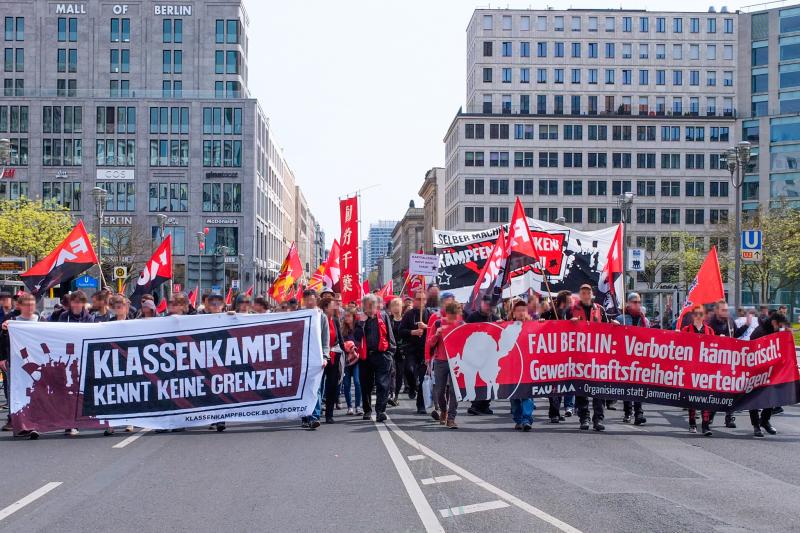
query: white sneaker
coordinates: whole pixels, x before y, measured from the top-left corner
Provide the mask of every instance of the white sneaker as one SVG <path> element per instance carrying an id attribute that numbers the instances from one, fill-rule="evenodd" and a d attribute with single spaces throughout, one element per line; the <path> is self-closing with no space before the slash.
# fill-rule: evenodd
<path id="1" fill-rule="evenodd" d="M 362 409 L 360 407 L 356 407 L 355 412 L 356 415 L 362 415 L 363 413 Z"/>
<path id="2" fill-rule="evenodd" d="M 128 432 L 133 432 L 134 430 L 134 426 L 130 425 L 128 427 L 127 425 L 125 431 Z"/>
<path id="3" fill-rule="evenodd" d="M 349 407 L 347 410 L 346 414 L 349 415 L 353 415 L 354 413 L 354 412 L 353 408 Z"/>
<path id="4" fill-rule="evenodd" d="M 64 434 L 68 436 L 77 436 L 79 433 L 78 429 L 74 428 L 69 428 L 71 429 L 65 429 Z"/>

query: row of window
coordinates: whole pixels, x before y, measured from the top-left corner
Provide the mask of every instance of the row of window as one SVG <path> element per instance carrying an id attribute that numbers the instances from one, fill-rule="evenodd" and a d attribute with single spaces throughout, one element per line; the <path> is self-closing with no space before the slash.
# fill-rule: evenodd
<path id="1" fill-rule="evenodd" d="M 530 196 L 534 194 L 534 179 L 513 179 L 499 179 L 467 178 L 463 182 L 465 195 L 485 195 L 485 182 L 489 181 L 489 195 L 507 195 L 512 189 L 508 186 L 513 185 L 513 196 Z M 616 196 L 635 190 L 638 197 L 655 197 L 659 188 L 661 197 L 681 197 L 681 181 L 673 180 L 664 180 L 660 182 L 653 180 L 611 180 L 611 195 Z M 559 192 L 559 180 L 562 184 L 562 192 L 564 196 L 582 196 L 584 192 L 584 181 L 579 179 L 560 180 L 543 178 L 538 180 L 538 196 L 557 196 Z M 685 181 L 684 186 L 684 197 L 704 197 L 706 193 L 706 181 Z M 607 196 L 609 192 L 608 180 L 588 180 L 586 191 L 589 196 Z M 714 198 L 724 198 L 729 196 L 729 183 L 725 181 L 709 181 L 708 186 L 708 196 Z"/>
<path id="2" fill-rule="evenodd" d="M 237 99 L 242 97 L 242 84 L 237 81 L 214 81 L 214 99 Z M 115 80 L 109 80 L 109 98 L 131 98 L 130 80 Z M 58 78 L 56 82 L 56 97 L 77 97 L 77 79 Z M 4 78 L 3 83 L 3 96 L 25 96 L 25 88 L 24 79 Z M 162 85 L 162 98 L 183 98 L 183 82 L 179 80 L 163 80 Z"/>
<path id="3" fill-rule="evenodd" d="M 536 31 L 565 31 L 565 23 L 566 17 L 562 15 L 539 15 L 535 17 Z M 604 16 L 603 21 L 603 27 L 605 32 L 616 32 L 618 27 L 624 33 L 630 33 L 634 31 L 634 16 L 623 16 L 619 18 L 612 16 Z M 714 16 L 688 17 L 688 33 L 701 33 L 701 26 L 705 27 L 706 33 L 713 34 L 717 33 L 718 18 Z M 571 15 L 570 20 L 570 30 L 574 32 L 582 31 L 583 25 L 585 20 L 587 32 L 598 32 L 601 17 L 593 16 L 583 17 L 579 15 Z M 516 29 L 520 31 L 531 31 L 531 15 L 521 15 L 518 19 Z M 654 33 L 666 33 L 668 21 L 666 17 L 654 17 Z M 651 17 L 647 16 L 637 16 L 639 33 L 649 33 Z M 684 17 L 671 17 L 671 27 L 673 33 L 684 33 Z M 514 30 L 513 15 L 501 15 L 501 28 L 504 32 Z M 482 21 L 482 30 L 487 31 L 494 31 L 494 16 L 490 14 L 484 14 Z M 734 33 L 734 18 L 724 17 L 722 24 L 724 33 L 729 34 Z"/>
<path id="4" fill-rule="evenodd" d="M 465 206 L 463 210 L 465 223 L 481 223 L 485 222 L 500 223 L 509 223 L 508 207 Z M 688 208 L 684 210 L 684 223 L 688 225 L 723 225 L 728 223 L 729 213 L 728 209 L 708 209 L 708 221 L 706 221 L 706 210 L 702 208 Z M 681 209 L 668 208 L 660 209 L 660 222 L 657 222 L 656 209 L 650 208 L 636 209 L 636 223 L 644 225 L 676 225 L 681 224 Z M 561 214 L 566 224 L 580 224 L 584 222 L 584 207 L 561 207 Z M 608 224 L 608 208 L 602 207 L 587 207 L 586 211 L 587 217 L 586 222 L 590 224 Z M 538 212 L 538 220 L 554 222 L 559 218 L 557 207 L 539 207 Z M 611 223 L 618 223 L 622 221 L 622 211 L 617 208 L 611 208 Z M 533 218 L 533 208 L 525 208 L 526 215 Z"/>
<path id="5" fill-rule="evenodd" d="M 518 168 L 532 168 L 538 158 L 538 168 L 559 168 L 559 151 L 519 151 L 513 153 L 513 167 Z M 706 158 L 704 153 L 660 153 L 660 169 L 681 169 L 681 161 L 684 160 L 684 169 L 706 169 Z M 611 152 L 611 168 L 623 169 L 628 168 L 633 168 L 632 163 L 635 155 L 630 152 Z M 562 168 L 584 168 L 584 152 L 562 152 Z M 586 168 L 608 168 L 608 152 L 586 152 Z M 489 155 L 489 167 L 509 168 L 511 160 L 510 156 L 511 152 L 505 151 L 491 151 Z M 656 169 L 657 153 L 635 153 L 636 169 Z M 485 167 L 484 152 L 478 151 L 464 151 L 464 167 Z M 722 154 L 709 154 L 709 170 L 723 170 L 727 169 L 725 160 Z"/>
<path id="6" fill-rule="evenodd" d="M 700 96 L 689 96 L 688 101 L 688 109 L 684 107 L 685 98 L 681 96 L 671 96 L 671 110 L 667 110 L 667 101 L 665 96 L 655 96 L 655 107 L 650 107 L 650 96 L 638 96 L 636 114 L 648 116 L 667 116 L 671 115 L 704 116 L 733 116 L 733 97 L 723 97 L 723 106 L 721 110 L 717 110 L 717 96 L 705 96 L 705 108 L 700 108 Z M 552 105 L 548 106 L 548 94 L 537 94 L 535 114 L 578 115 L 584 114 L 595 115 L 600 114 L 599 95 L 586 95 L 586 108 L 582 107 L 584 97 L 579 94 L 569 96 L 570 110 L 565 110 L 565 98 L 563 94 L 552 94 Z M 621 101 L 614 95 L 603 95 L 603 113 L 617 115 L 634 115 L 633 97 L 628 95 L 621 96 Z M 530 94 L 519 94 L 517 107 L 512 106 L 512 94 L 501 94 L 500 114 L 520 114 L 525 115 L 533 113 Z M 487 92 L 483 96 L 482 108 L 469 110 L 469 112 L 480 112 L 484 114 L 492 114 L 496 112 L 494 101 L 496 95 Z M 800 76 L 798 76 L 798 85 L 800 85 Z"/>
<path id="7" fill-rule="evenodd" d="M 607 85 L 616 85 L 618 81 L 622 85 L 633 85 L 635 71 L 631 69 L 621 69 L 619 78 L 617 75 L 618 69 L 612 68 L 607 68 L 602 71 L 596 68 L 586 69 L 587 77 L 582 78 L 582 68 L 573 68 L 568 70 L 563 68 L 553 68 L 551 81 L 556 84 L 565 84 L 565 74 L 570 73 L 569 83 L 574 84 L 580 84 L 584 81 L 592 86 L 600 83 L 599 73 L 603 73 L 603 83 Z M 684 70 L 676 69 L 668 71 L 664 69 L 657 69 L 653 71 L 655 75 L 651 78 L 649 69 L 638 69 L 638 86 L 665 86 L 670 78 L 672 86 L 684 86 Z M 701 70 L 689 70 L 686 84 L 690 86 L 701 86 Z M 522 66 L 519 70 L 517 81 L 522 84 L 531 84 L 531 68 Z M 512 67 L 504 67 L 500 69 L 502 83 L 511 84 L 514 80 Z M 535 72 L 536 76 L 536 83 L 543 84 L 548 83 L 548 68 L 537 68 Z M 717 86 L 717 71 L 710 70 L 705 72 L 705 85 L 711 87 Z M 733 71 L 723 71 L 723 86 L 728 87 L 733 87 Z M 494 81 L 492 67 L 483 68 L 483 83 L 490 83 Z"/>
<path id="8" fill-rule="evenodd" d="M 238 19 L 231 19 L 227 20 L 217 19 L 215 23 L 215 42 L 219 44 L 235 44 L 239 43 L 242 27 Z M 164 18 L 162 22 L 162 43 L 183 43 L 183 19 Z M 78 32 L 78 19 L 73 17 L 58 17 L 57 22 L 57 38 L 59 42 L 77 42 Z M 129 43 L 131 39 L 131 26 L 129 18 L 115 18 L 110 18 L 110 29 L 109 36 L 111 42 Z M 5 41 L 24 41 L 24 17 L 5 17 L 4 24 Z"/>
<path id="9" fill-rule="evenodd" d="M 79 166 L 83 165 L 82 154 L 82 139 L 64 138 L 44 138 L 42 142 L 42 165 L 48 167 Z M 134 139 L 96 139 L 96 166 L 114 166 L 133 167 L 136 163 L 136 144 Z M 227 167 L 240 168 L 242 164 L 242 142 L 238 140 L 203 140 L 203 167 Z M 173 139 L 150 139 L 150 166 L 164 166 L 185 167 L 189 166 L 189 141 Z M 9 155 L 0 164 L 18 166 L 27 166 L 29 161 L 29 143 L 27 138 L 10 138 L 9 143 Z"/>
<path id="10" fill-rule="evenodd" d="M 28 106 L 0 105 L 0 133 L 27 133 L 29 126 L 29 113 Z"/>
<path id="11" fill-rule="evenodd" d="M 570 58 L 599 58 L 601 47 L 604 52 L 602 56 L 607 59 L 615 59 L 618 55 L 623 59 L 633 59 L 634 43 L 602 42 L 575 42 L 567 43 L 560 41 L 551 42 L 545 41 L 540 41 L 536 43 L 536 58 L 547 58 L 550 49 L 554 58 L 564 58 L 568 49 Z M 703 57 L 708 60 L 718 60 L 717 50 L 719 45 L 708 42 L 705 46 L 706 54 L 701 54 L 701 44 L 689 44 L 687 56 L 688 60 L 699 60 Z M 518 57 L 531 58 L 531 41 L 518 41 Z M 671 44 L 671 60 L 683 60 L 685 45 L 681 43 Z M 655 43 L 654 55 L 657 60 L 667 60 L 667 51 L 668 45 L 664 43 Z M 514 41 L 501 41 L 501 57 L 514 57 Z M 650 43 L 638 43 L 638 59 L 650 59 Z M 723 44 L 722 49 L 722 59 L 732 61 L 734 57 L 734 44 Z M 483 57 L 494 57 L 494 41 L 483 41 Z"/>
<path id="12" fill-rule="evenodd" d="M 587 125 L 587 140 L 603 141 L 608 140 L 608 132 L 611 128 L 611 139 L 615 141 L 633 141 L 633 126 L 627 125 Z M 489 139 L 509 139 L 512 125 L 515 140 L 532 140 L 536 138 L 534 131 L 535 124 L 525 124 L 489 123 Z M 684 126 L 685 141 L 703 142 L 706 140 L 706 126 Z M 538 140 L 559 140 L 559 126 L 551 124 L 538 124 Z M 466 139 L 484 139 L 486 131 L 485 124 L 481 123 L 465 123 L 464 134 Z M 660 141 L 681 141 L 681 126 L 675 125 L 660 126 Z M 656 133 L 659 127 L 640 125 L 635 127 L 636 141 L 657 141 Z M 562 126 L 564 140 L 583 140 L 584 125 L 578 124 L 566 124 Z M 708 140 L 712 142 L 729 142 L 729 127 L 708 127 L 709 135 Z"/>

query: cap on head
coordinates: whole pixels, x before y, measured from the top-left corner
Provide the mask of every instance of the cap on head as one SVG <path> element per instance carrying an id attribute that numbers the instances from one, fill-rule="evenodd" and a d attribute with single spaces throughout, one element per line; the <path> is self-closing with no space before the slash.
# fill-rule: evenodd
<path id="1" fill-rule="evenodd" d="M 592 287 L 590 284 L 586 283 L 585 283 L 581 285 L 579 290 L 581 291 L 586 290 L 592 291 Z"/>
<path id="2" fill-rule="evenodd" d="M 445 292 L 441 294 L 441 298 L 444 299 L 455 298 L 454 294 L 451 292 Z"/>

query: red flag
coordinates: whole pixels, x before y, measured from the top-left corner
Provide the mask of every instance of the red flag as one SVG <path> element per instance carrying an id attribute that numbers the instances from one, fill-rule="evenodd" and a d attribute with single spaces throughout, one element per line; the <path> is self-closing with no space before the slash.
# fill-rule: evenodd
<path id="1" fill-rule="evenodd" d="M 703 305 L 713 303 L 718 301 L 724 299 L 724 288 L 717 253 L 716 246 L 712 246 L 707 256 L 694 279 L 690 285 L 687 292 L 687 296 L 684 306 L 676 323 L 676 330 L 679 330 L 683 325 L 684 315 L 694 306 L 699 304 Z"/>
<path id="2" fill-rule="evenodd" d="M 603 302 L 604 307 L 608 311 L 617 311 L 621 308 L 624 297 L 624 255 L 623 251 L 624 233 L 624 228 L 621 222 L 618 226 L 608 252 L 606 263 L 601 272 L 598 282 L 598 299 Z"/>
<path id="3" fill-rule="evenodd" d="M 197 298 L 199 290 L 199 287 L 196 286 L 193 290 L 189 292 L 187 296 L 190 303 L 192 307 L 196 307 Z"/>
<path id="4" fill-rule="evenodd" d="M 245 292 L 244 294 L 248 297 L 252 297 L 253 295 L 254 289 L 254 285 L 251 285 Z"/>
<path id="5" fill-rule="evenodd" d="M 538 257 L 537 253 L 534 247 L 532 236 L 522 204 L 519 198 L 516 198 L 513 214 L 509 227 L 506 245 L 509 247 L 508 270 L 515 270 L 519 268 L 537 263 Z"/>
<path id="6" fill-rule="evenodd" d="M 361 293 L 362 297 L 365 295 L 370 293 L 370 288 L 369 281 L 366 279 L 362 282 L 361 287 Z"/>
<path id="7" fill-rule="evenodd" d="M 495 244 L 477 279 L 472 291 L 468 302 L 465 306 L 467 310 L 474 311 L 478 310 L 480 303 L 484 296 L 491 296 L 493 307 L 502 299 L 502 291 L 508 280 L 508 265 L 511 249 L 511 242 L 506 240 L 502 226 Z"/>
<path id="8" fill-rule="evenodd" d="M 341 292 L 340 283 L 340 246 L 338 240 L 334 239 L 328 258 L 325 264 L 325 268 L 323 274 L 323 283 L 326 288 L 334 291 L 335 292 Z"/>
<path id="9" fill-rule="evenodd" d="M 99 262 L 98 261 L 82 221 L 79 222 L 66 238 L 45 258 L 20 275 L 28 290 L 37 297 L 52 287 L 77 276 Z"/>
<path id="10" fill-rule="evenodd" d="M 171 279 L 173 275 L 172 260 L 171 235 L 167 235 L 148 261 L 145 264 L 136 282 L 136 286 L 133 293 L 130 298 L 135 308 L 139 308 L 142 295 L 152 292 L 165 282 Z"/>
<path id="11" fill-rule="evenodd" d="M 379 295 L 382 299 L 383 298 L 393 297 L 393 280 L 390 279 L 381 289 Z"/>
<path id="12" fill-rule="evenodd" d="M 301 262 L 294 242 L 293 242 L 283 263 L 278 277 L 273 283 L 268 292 L 269 296 L 280 303 L 288 299 L 288 294 L 295 283 L 302 276 L 303 270 Z"/>
<path id="13" fill-rule="evenodd" d="M 166 298 L 162 298 L 156 308 L 156 314 L 161 314 L 166 312 L 167 310 L 167 302 Z"/>
<path id="14" fill-rule="evenodd" d="M 225 304 L 226 306 L 230 306 L 232 302 L 232 287 L 229 289 L 225 298 Z"/>
<path id="15" fill-rule="evenodd" d="M 359 299 L 360 290 L 359 283 L 359 255 L 358 251 L 359 239 L 359 233 L 358 196 L 340 200 L 340 220 L 341 228 L 340 245 L 341 249 L 340 253 L 341 285 L 342 303 L 346 305 Z"/>
<path id="16" fill-rule="evenodd" d="M 322 262 L 312 276 L 308 284 L 308 288 L 314 290 L 319 293 L 324 287 L 324 276 L 326 269 L 327 262 Z"/>

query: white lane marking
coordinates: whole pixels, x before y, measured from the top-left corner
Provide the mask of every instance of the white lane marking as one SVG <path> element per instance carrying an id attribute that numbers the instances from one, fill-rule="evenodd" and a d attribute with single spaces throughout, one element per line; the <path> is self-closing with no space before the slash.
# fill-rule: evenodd
<path id="1" fill-rule="evenodd" d="M 389 431 L 383 423 L 376 423 L 377 428 L 381 439 L 395 467 L 412 502 L 422 522 L 426 532 L 439 532 L 444 533 L 444 529 L 435 514 L 406 462 L 403 459 L 401 452 L 392 438 Z"/>
<path id="2" fill-rule="evenodd" d="M 442 517 L 444 518 L 466 514 L 510 507 L 509 504 L 501 500 L 496 500 L 487 502 L 443 509 L 439 511 Z"/>
<path id="3" fill-rule="evenodd" d="M 460 481 L 462 478 L 457 475 L 444 475 L 446 476 L 441 476 L 430 478 L 425 478 L 420 481 L 424 485 L 428 485 L 440 483 L 444 483 L 456 481 Z"/>
<path id="4" fill-rule="evenodd" d="M 150 431 L 150 429 L 145 428 L 132 435 L 112 446 L 112 448 L 117 448 L 115 449 L 123 448 L 134 442 L 146 433 Z"/>
<path id="5" fill-rule="evenodd" d="M 456 473 L 465 479 L 472 482 L 511 504 L 546 522 L 565 533 L 583 533 L 579 530 L 570 525 L 502 490 L 492 485 L 441 456 L 412 438 L 389 419 L 385 423 L 388 428 L 409 445 Z"/>
<path id="6" fill-rule="evenodd" d="M 63 482 L 50 482 L 8 506 L 0 511 L 0 522 L 15 512 L 19 510 L 61 485 Z"/>
<path id="7" fill-rule="evenodd" d="M 423 455 L 412 455 L 408 456 L 408 458 L 409 461 L 417 461 L 425 459 L 425 456 Z"/>

